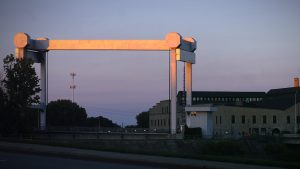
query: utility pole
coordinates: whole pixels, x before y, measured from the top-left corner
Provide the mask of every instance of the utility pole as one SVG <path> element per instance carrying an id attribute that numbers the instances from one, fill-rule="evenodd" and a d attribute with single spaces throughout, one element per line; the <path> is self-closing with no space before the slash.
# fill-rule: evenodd
<path id="1" fill-rule="evenodd" d="M 98 119 L 99 119 L 98 123 L 99 121 L 98 126 L 98 130 L 100 133 L 100 121 L 101 117 L 100 114 Z"/>
<path id="2" fill-rule="evenodd" d="M 296 90 L 295 95 L 294 101 L 295 101 L 294 105 L 295 109 L 294 107 L 295 121 L 295 134 L 297 134 L 298 130 L 298 120 L 297 105 L 297 98 L 298 90 L 297 92 Z"/>
<path id="3" fill-rule="evenodd" d="M 72 78 L 72 85 L 70 85 L 70 89 L 72 89 L 72 94 L 73 98 L 72 96 L 72 101 L 74 104 L 74 91 L 76 87 L 76 85 L 74 83 L 74 79 L 76 75 L 76 73 L 72 72 L 70 74 Z"/>
<path id="4" fill-rule="evenodd" d="M 295 78 L 294 79 L 294 83 L 295 95 L 294 102 L 295 100 L 294 106 L 295 106 L 294 110 L 295 122 L 294 131 L 295 129 L 295 134 L 297 134 L 298 130 L 298 124 L 299 126 L 298 122 L 298 118 L 297 105 L 297 97 L 299 90 L 299 78 L 297 77 Z"/>

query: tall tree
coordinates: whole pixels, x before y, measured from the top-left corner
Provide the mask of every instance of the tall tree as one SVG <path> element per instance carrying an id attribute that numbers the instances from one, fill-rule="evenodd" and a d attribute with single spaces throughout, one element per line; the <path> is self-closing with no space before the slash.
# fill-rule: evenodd
<path id="1" fill-rule="evenodd" d="M 11 54 L 5 57 L 3 61 L 4 67 L 5 76 L 2 81 L 4 90 L 2 89 L 5 101 L 3 106 L 4 108 L 1 117 L 2 115 L 2 133 L 17 133 L 28 132 L 32 130 L 35 124 L 34 122 L 36 121 L 35 114 L 36 112 L 28 106 L 39 102 L 39 97 L 38 93 L 40 92 L 39 81 L 38 77 L 33 66 L 33 61 L 25 59 L 18 60 Z"/>
<path id="2" fill-rule="evenodd" d="M 4 77 L 1 71 L 0 74 L 0 110 L 4 110 L 6 102 L 6 95 L 4 91 L 4 88 L 3 83 Z M 1 116 L 3 112 L 1 113 L 0 114 L 0 123 L 1 121 Z"/>
<path id="3" fill-rule="evenodd" d="M 4 124 L 5 116 L 6 112 L 5 108 L 6 110 L 5 106 L 6 102 L 6 96 L 2 87 L 1 85 L 0 88 L 0 111 L 1 109 L 0 114 L 0 129 L 4 130 L 2 129 L 5 127 Z M 0 131 L 1 133 L 3 132 L 1 131 Z"/>
<path id="4" fill-rule="evenodd" d="M 87 118 L 87 114 L 85 109 L 81 107 L 76 103 L 71 102 L 73 101 L 67 100 L 57 100 L 55 101 L 51 101 L 47 106 L 47 125 L 52 126 L 66 126 L 70 127 L 75 126 L 96 127 L 100 126 L 101 127 L 121 127 L 110 120 L 106 118 L 101 116 L 95 117 L 91 117 Z"/>
<path id="5" fill-rule="evenodd" d="M 137 127 L 140 128 L 149 128 L 149 112 L 147 111 L 148 112 L 143 112 L 137 115 L 136 117 L 137 123 Z"/>
<path id="6" fill-rule="evenodd" d="M 18 60 L 11 54 L 5 57 L 3 61 L 4 63 L 4 69 L 6 76 L 3 81 L 6 92 L 8 96 L 9 102 L 14 104 L 18 107 L 23 108 L 35 103 L 39 103 L 39 96 L 38 94 L 41 90 L 39 86 L 39 79 L 37 75 L 33 66 L 34 62 L 32 60 L 26 59 Z"/>
<path id="7" fill-rule="evenodd" d="M 87 114 L 85 109 L 81 107 L 76 103 L 71 102 L 73 101 L 67 100 L 59 100 L 55 101 L 51 101 L 47 106 L 47 118 L 46 116 L 47 121 L 47 125 L 54 126 L 80 126 L 84 124 L 87 118 Z"/>

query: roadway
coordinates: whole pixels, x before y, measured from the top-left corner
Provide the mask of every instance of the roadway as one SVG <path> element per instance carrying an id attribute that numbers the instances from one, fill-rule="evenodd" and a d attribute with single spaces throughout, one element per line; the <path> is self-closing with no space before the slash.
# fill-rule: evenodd
<path id="1" fill-rule="evenodd" d="M 22 153 L 2 152 L 0 150 L 0 168 L 3 169 L 19 169 L 23 168 L 28 169 L 82 169 L 86 168 L 91 169 L 154 169 L 154 167 L 148 167 L 144 166 L 132 165 L 122 163 L 122 164 L 104 162 L 100 161 L 88 161 L 75 159 L 63 158 L 59 157 L 43 156 L 27 154 Z"/>
<path id="2" fill-rule="evenodd" d="M 132 169 L 139 168 L 143 169 L 160 168 L 203 168 L 210 169 L 208 168 L 219 169 L 281 169 L 278 167 L 263 166 L 243 164 L 224 162 L 211 161 L 191 159 L 168 157 L 155 156 L 151 155 L 132 154 L 91 150 L 73 148 L 42 145 L 35 144 L 17 143 L 0 141 L 0 169 L 11 169 L 22 168 L 35 169 L 39 168 L 48 169 L 55 169 L 62 168 L 66 169 L 93 168 L 128 168 Z"/>

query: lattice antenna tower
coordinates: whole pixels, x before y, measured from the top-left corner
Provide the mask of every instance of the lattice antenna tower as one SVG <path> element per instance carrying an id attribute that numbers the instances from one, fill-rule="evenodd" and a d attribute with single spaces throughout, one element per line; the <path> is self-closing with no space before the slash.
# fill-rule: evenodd
<path id="1" fill-rule="evenodd" d="M 74 92 L 76 88 L 76 86 L 74 82 L 74 81 L 76 74 L 75 72 L 71 72 L 70 74 L 72 78 L 72 84 L 70 85 L 70 89 L 72 89 L 72 102 L 74 102 Z"/>

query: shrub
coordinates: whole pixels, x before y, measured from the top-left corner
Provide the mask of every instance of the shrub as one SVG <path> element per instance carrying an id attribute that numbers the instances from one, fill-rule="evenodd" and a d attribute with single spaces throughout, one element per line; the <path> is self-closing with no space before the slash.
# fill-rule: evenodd
<path id="1" fill-rule="evenodd" d="M 208 141 L 202 148 L 202 152 L 203 154 L 214 155 L 232 155 L 232 156 L 236 155 L 240 155 L 244 154 L 244 152 L 240 143 L 235 141 L 224 141 L 216 142 Z"/>
<path id="2" fill-rule="evenodd" d="M 289 151 L 286 145 L 281 143 L 270 143 L 265 145 L 264 149 L 269 158 L 276 159 L 282 159 L 280 160 L 288 159 L 289 153 Z"/>
<path id="3" fill-rule="evenodd" d="M 186 125 L 185 127 L 185 131 L 184 135 L 185 139 L 194 139 L 201 138 L 202 136 L 202 129 L 200 128 L 188 128 Z"/>

